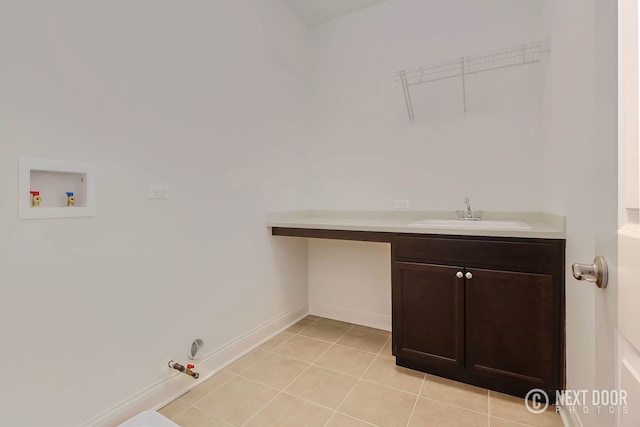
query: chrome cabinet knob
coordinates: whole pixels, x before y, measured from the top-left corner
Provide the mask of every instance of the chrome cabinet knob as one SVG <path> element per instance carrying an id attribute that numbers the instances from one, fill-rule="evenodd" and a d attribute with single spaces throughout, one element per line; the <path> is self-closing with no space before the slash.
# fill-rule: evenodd
<path id="1" fill-rule="evenodd" d="M 467 272 L 465 275 L 466 279 L 472 279 L 473 276 L 471 272 Z"/>
<path id="2" fill-rule="evenodd" d="M 459 278 L 463 278 L 463 273 L 460 271 L 459 270 L 456 274 L 456 277 Z"/>

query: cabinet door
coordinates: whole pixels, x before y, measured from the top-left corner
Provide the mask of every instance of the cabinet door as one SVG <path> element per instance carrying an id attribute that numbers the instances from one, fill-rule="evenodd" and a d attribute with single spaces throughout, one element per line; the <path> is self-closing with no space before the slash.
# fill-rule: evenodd
<path id="1" fill-rule="evenodd" d="M 464 269 L 457 267 L 405 262 L 394 262 L 393 297 L 393 330 L 394 348 L 398 364 L 416 369 L 429 369 L 430 372 L 443 375 L 464 370 L 464 279 L 455 275 Z"/>
<path id="2" fill-rule="evenodd" d="M 553 277 L 548 275 L 498 271 L 477 269 L 468 269 L 473 278 L 466 280 L 466 338 L 467 372 L 493 381 L 497 384 L 507 384 L 505 391 L 513 393 L 522 393 L 534 387 L 553 390 L 558 386 L 560 355 L 559 295 L 554 294 Z"/>

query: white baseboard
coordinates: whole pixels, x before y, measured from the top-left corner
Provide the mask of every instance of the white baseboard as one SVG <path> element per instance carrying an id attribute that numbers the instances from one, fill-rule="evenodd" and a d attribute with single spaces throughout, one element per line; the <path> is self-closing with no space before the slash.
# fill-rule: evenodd
<path id="1" fill-rule="evenodd" d="M 560 408 L 559 414 L 561 418 L 564 427 L 583 427 L 583 424 L 577 415 L 577 413 L 568 411 L 565 407 L 561 405 Z"/>
<path id="2" fill-rule="evenodd" d="M 256 328 L 202 357 L 198 362 L 198 371 L 201 377 L 196 381 L 189 377 L 176 371 L 172 372 L 168 367 L 168 377 L 160 381 L 83 424 L 83 427 L 112 427 L 117 425 L 145 410 L 157 410 L 209 378 L 236 360 L 309 314 L 309 306 L 304 303 Z"/>
<path id="3" fill-rule="evenodd" d="M 309 313 L 314 315 L 370 327 L 380 329 L 387 331 L 391 331 L 391 316 L 387 314 L 376 313 L 349 307 L 342 306 L 315 301 L 309 301 Z"/>

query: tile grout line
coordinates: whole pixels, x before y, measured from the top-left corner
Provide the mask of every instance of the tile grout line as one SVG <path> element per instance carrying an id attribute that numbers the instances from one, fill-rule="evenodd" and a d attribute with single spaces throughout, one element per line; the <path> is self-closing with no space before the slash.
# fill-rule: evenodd
<path id="1" fill-rule="evenodd" d="M 172 420 L 185 412 L 190 409 L 194 409 L 198 411 L 202 412 L 209 416 L 211 416 L 228 424 L 232 425 L 225 420 L 214 415 L 201 408 L 194 406 L 215 391 L 229 382 L 233 379 L 239 376 L 239 374 L 231 372 L 231 377 L 214 388 L 208 392 L 198 399 L 190 403 L 183 400 L 179 397 L 170 403 L 177 401 L 187 405 L 184 409 L 180 411 L 170 418 Z M 208 381 L 212 379 L 222 371 L 220 371 L 210 378 Z M 196 388 L 201 386 L 202 384 L 197 386 L 193 389 L 188 392 L 183 394 L 187 394 Z"/>
<path id="2" fill-rule="evenodd" d="M 490 392 L 491 391 L 487 390 L 487 394 L 488 412 L 488 426 L 491 427 L 491 399 Z"/>
<path id="3" fill-rule="evenodd" d="M 325 427 L 328 425 L 338 412 L 341 407 L 347 399 L 353 392 L 360 382 L 363 381 L 363 377 L 373 364 L 377 357 L 377 353 L 369 364 L 366 369 L 364 369 L 362 373 L 356 382 L 338 405 L 330 419 L 325 423 Z M 351 417 L 359 420 L 361 419 L 355 417 Z M 385 343 L 382 348 L 386 345 L 386 340 Z M 391 340 L 391 337 L 387 338 Z"/>
<path id="4" fill-rule="evenodd" d="M 309 365 L 298 377 L 292 381 L 292 383 L 298 378 L 302 375 L 312 366 L 316 367 L 318 366 L 314 364 L 332 348 L 336 346 L 338 341 L 344 337 L 350 331 L 354 328 L 354 324 L 350 324 L 350 327 L 339 337 L 323 352 L 312 362 Z M 325 427 L 334 418 L 336 413 L 342 402 L 341 402 L 333 412 L 325 424 Z M 290 383 L 287 387 L 291 384 Z M 315 402 L 312 403 L 316 404 Z M 307 337 L 310 338 L 312 337 Z M 332 408 L 327 408 L 330 409 Z"/>
<path id="5" fill-rule="evenodd" d="M 397 388 L 371 380 L 363 378 L 364 376 L 379 357 L 388 357 L 383 354 L 382 353 L 390 340 L 392 340 L 392 336 L 389 335 L 384 343 L 377 352 L 371 352 L 353 347 L 342 345 L 337 342 L 333 345 L 365 353 L 373 356 L 373 359 L 363 371 L 359 377 L 319 365 L 314 365 L 320 368 L 326 369 L 340 374 L 359 379 L 345 396 L 334 412 L 331 418 L 327 422 L 325 426 L 329 424 L 336 414 L 340 414 L 365 423 L 374 426 L 376 425 L 367 421 L 339 411 L 340 408 L 360 382 L 365 382 L 373 384 L 403 393 L 404 394 L 415 395 L 417 400 L 419 396 L 420 389 L 417 394 L 409 392 L 409 391 Z M 355 330 L 358 325 L 352 325 Z M 425 377 L 427 376 L 423 376 L 423 382 Z"/>
<path id="6" fill-rule="evenodd" d="M 423 379 L 422 379 L 420 387 L 417 394 L 416 399 L 413 406 L 408 420 L 406 426 L 408 427 L 410 424 L 419 400 L 421 395 L 422 390 L 426 381 L 426 374 L 423 373 Z"/>
<path id="7" fill-rule="evenodd" d="M 205 410 L 190 404 L 187 404 L 187 407 L 169 419 L 174 420 L 180 415 L 191 409 L 202 413 L 209 417 L 215 418 L 215 419 L 224 423 L 230 426 L 230 427 L 234 427 L 235 426 L 231 423 L 213 414 L 212 414 Z M 183 401 L 182 401 L 182 403 L 187 403 Z"/>
<path id="8" fill-rule="evenodd" d="M 518 421 L 506 418 L 494 416 L 494 418 L 505 421 L 509 422 L 509 423 L 517 425 L 519 427 L 536 427 L 536 425 L 525 423 Z"/>
<path id="9" fill-rule="evenodd" d="M 283 391 L 290 384 L 289 382 L 282 390 L 276 389 L 277 391 L 273 398 L 268 401 L 262 406 L 250 417 L 240 426 L 244 426 L 257 416 L 260 412 L 276 399 L 277 397 L 281 395 Z M 277 345 L 277 346 L 272 349 L 266 350 L 268 352 L 282 357 L 283 356 L 272 351 L 276 349 L 280 346 L 291 340 L 296 336 L 301 336 L 300 333 L 314 324 L 317 323 L 318 319 L 315 319 L 314 321 L 299 331 L 294 333 L 294 336 Z M 261 382 L 255 381 L 256 383 L 262 384 Z M 307 368 L 301 372 L 305 372 Z M 269 387 L 274 388 L 273 385 Z"/>
<path id="10" fill-rule="evenodd" d="M 253 419 L 264 409 L 270 404 L 278 397 L 284 393 L 287 387 L 288 387 L 307 371 L 311 366 L 314 366 L 314 362 L 320 358 L 330 349 L 336 344 L 333 343 L 319 355 L 299 374 L 292 380 L 287 384 L 270 400 L 257 411 L 241 425 L 241 427 L 245 426 Z M 353 323 L 351 325 L 336 341 L 336 342 L 349 332 L 353 327 Z M 282 357 L 287 357 L 280 354 L 276 353 L 271 350 L 270 352 Z M 310 324 L 300 332 L 305 331 L 303 330 L 312 325 Z M 304 335 L 300 335 L 300 333 L 296 333 L 295 335 L 299 335 L 304 337 Z M 316 319 L 314 323 L 317 323 L 318 319 Z M 278 348 L 280 346 L 276 346 L 274 350 Z M 290 341 L 293 337 L 292 338 L 284 342 Z M 321 406 L 314 403 L 314 405 Z M 285 343 L 279 344 L 281 345 Z M 290 395 L 290 393 L 286 393 Z M 330 419 L 333 417 L 332 415 Z M 298 398 L 297 396 L 294 397 Z"/>
<path id="11" fill-rule="evenodd" d="M 185 412 L 190 408 L 200 411 L 225 423 L 231 426 L 234 425 L 223 419 L 200 408 L 194 405 L 196 404 L 232 380 L 238 377 L 266 386 L 280 392 L 277 388 L 251 379 L 243 376 L 242 373 L 248 369 L 254 364 L 260 361 L 262 358 L 251 363 L 246 367 L 238 372 L 228 371 L 232 376 L 230 378 L 211 390 L 199 399 L 191 403 L 188 403 L 182 400 L 178 396 L 177 400 L 187 405 L 187 407 L 175 415 L 172 419 Z M 260 345 L 253 350 L 254 351 L 259 349 L 267 353 L 279 354 L 273 352 L 272 350 L 260 349 Z M 301 329 L 300 332 L 306 329 L 310 326 L 316 323 L 319 319 L 314 319 L 310 324 Z M 274 349 L 292 339 L 292 337 L 277 345 Z M 230 367 L 230 365 L 225 368 L 216 374 L 217 375 Z M 292 333 L 294 336 L 300 333 Z M 263 409 L 262 407 L 258 412 Z M 281 332 L 287 332 L 285 330 Z M 280 394 L 278 393 L 276 397 Z"/>
<path id="12" fill-rule="evenodd" d="M 171 417 L 170 418 L 172 420 L 173 420 L 178 416 L 185 412 L 189 409 L 194 408 L 194 407 L 190 405 L 185 402 L 181 401 L 181 402 L 186 404 L 187 406 L 185 408 L 181 410 Z M 168 406 L 169 405 L 165 405 L 164 407 Z M 161 413 L 159 411 L 159 410 L 157 412 Z M 175 399 L 178 400 L 180 399 Z M 173 403 L 172 401 L 171 403 Z M 160 409 L 162 409 L 161 407 Z M 197 409 L 196 407 L 195 409 Z M 166 417 L 168 418 L 170 417 Z"/>
<path id="13" fill-rule="evenodd" d="M 217 420 L 222 422 L 227 425 L 231 427 L 236 427 L 232 423 L 225 420 L 219 417 L 209 413 L 201 409 L 194 407 L 193 408 Z"/>
<path id="14" fill-rule="evenodd" d="M 318 317 L 310 321 L 296 332 L 282 330 L 291 336 L 269 349 L 261 348 L 265 343 L 255 349 L 264 352 L 262 356 L 252 362 L 243 369 L 236 372 L 228 370 L 228 366 L 219 372 L 227 371 L 230 375 L 228 379 L 222 382 L 199 398 L 190 403 L 178 397 L 173 401 L 178 401 L 187 406 L 171 417 L 172 420 L 178 417 L 191 409 L 201 412 L 228 425 L 234 425 L 227 421 L 195 405 L 236 378 L 241 378 L 269 388 L 276 392 L 275 396 L 259 409 L 240 426 L 245 426 L 278 397 L 284 394 L 312 405 L 333 412 L 325 424 L 326 427 L 339 415 L 371 425 L 375 425 L 359 418 L 340 411 L 341 407 L 359 385 L 364 382 L 377 385 L 404 393 L 417 396 L 407 423 L 407 427 L 411 422 L 427 380 L 427 375 L 423 374 L 423 378 L 417 394 L 364 378 L 366 374 L 378 358 L 388 357 L 383 353 L 392 336 L 388 336 L 384 344 L 376 353 L 359 348 L 337 343 L 344 337 L 354 330 L 361 330 L 357 325 L 346 322 L 341 322 L 347 329 L 333 341 L 329 341 L 302 334 L 304 331 L 315 325 L 320 324 L 323 318 Z M 340 374 L 357 380 L 335 409 L 294 394 L 285 390 L 308 371 L 312 366 Z M 300 373 L 281 389 L 244 376 L 241 374 L 270 354 L 294 360 L 308 364 Z M 355 351 L 372 356 L 372 360 L 358 377 L 357 376 L 317 364 L 320 359 L 329 351 L 338 347 Z M 310 362 L 275 352 L 278 348 L 296 337 L 296 336 L 328 344 L 330 345 Z M 469 408 L 426 397 L 425 399 L 470 412 L 485 415 Z M 488 427 L 492 425 L 492 419 L 491 391 L 487 389 L 487 407 Z M 528 426 L 512 419 L 496 416 L 496 418 L 516 423 L 523 426 Z M 362 329 L 365 332 L 375 332 Z"/>
<path id="15" fill-rule="evenodd" d="M 176 399 L 192 407 L 195 407 L 195 404 L 199 402 L 208 396 L 212 393 L 232 380 L 240 374 L 230 371 L 231 377 L 214 388 L 210 390 L 200 398 L 196 400 L 191 403 L 185 401 L 180 398 Z M 212 379 L 223 371 L 220 371 L 206 381 L 208 381 Z M 201 387 L 204 383 L 197 386 L 193 389 L 186 393 L 188 393 L 196 388 Z"/>
<path id="16" fill-rule="evenodd" d="M 458 405 L 444 401 L 435 399 L 431 397 L 421 396 L 420 397 L 422 398 L 429 401 L 442 405 L 472 413 L 485 416 L 488 416 L 488 413 L 484 412 L 479 412 L 478 410 L 470 409 L 470 408 Z"/>
<path id="17" fill-rule="evenodd" d="M 190 403 L 179 398 L 175 399 L 186 405 L 184 409 L 173 415 L 173 419 L 190 409 L 194 409 L 229 425 L 234 425 L 227 421 L 195 405 L 220 388 L 236 378 L 241 378 L 272 389 L 278 393 L 242 425 L 246 424 L 274 400 L 283 393 L 316 406 L 321 407 L 333 412 L 327 424 L 334 418 L 342 404 L 361 380 L 387 387 L 383 384 L 363 379 L 364 375 L 378 357 L 384 349 L 387 343 L 391 338 L 390 336 L 376 353 L 337 343 L 351 331 L 359 328 L 354 324 L 346 322 L 341 322 L 349 327 L 333 342 L 301 334 L 310 327 L 318 323 L 323 318 L 317 317 L 297 332 L 285 331 L 293 335 L 270 349 L 261 348 L 262 345 L 253 350 L 262 350 L 266 355 L 251 363 L 243 369 L 236 372 L 229 370 L 230 378 L 209 391 L 198 399 Z M 357 379 L 356 383 L 335 410 L 284 390 L 288 387 L 307 371 L 312 366 L 327 370 Z M 302 372 L 281 390 L 275 387 L 241 375 L 253 365 L 263 359 L 268 354 L 292 359 L 309 364 Z M 316 364 L 328 351 L 335 347 L 340 347 L 364 353 L 373 356 L 372 360 L 359 377 Z M 275 352 L 277 348 L 295 338 L 297 336 L 330 344 L 328 348 L 316 357 L 311 363 Z M 341 413 L 343 415 L 370 425 L 375 425 L 350 415 Z M 389 388 L 406 393 L 406 391 L 389 387 Z M 383 332 L 378 335 L 385 335 Z"/>
<path id="18" fill-rule="evenodd" d="M 325 425 L 325 427 L 329 424 L 330 421 L 334 419 L 335 415 L 340 414 L 340 415 L 370 426 L 376 427 L 380 427 L 377 425 L 372 423 L 356 417 L 336 410 L 332 417 L 329 420 Z"/>

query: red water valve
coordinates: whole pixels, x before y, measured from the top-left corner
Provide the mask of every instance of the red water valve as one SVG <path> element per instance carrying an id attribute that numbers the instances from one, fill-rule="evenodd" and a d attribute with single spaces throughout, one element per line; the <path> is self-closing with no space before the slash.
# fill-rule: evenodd
<path id="1" fill-rule="evenodd" d="M 192 364 L 187 364 L 187 369 L 192 369 L 196 366 Z"/>

